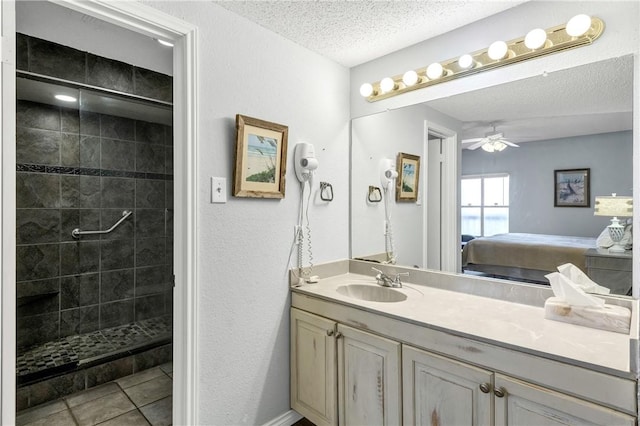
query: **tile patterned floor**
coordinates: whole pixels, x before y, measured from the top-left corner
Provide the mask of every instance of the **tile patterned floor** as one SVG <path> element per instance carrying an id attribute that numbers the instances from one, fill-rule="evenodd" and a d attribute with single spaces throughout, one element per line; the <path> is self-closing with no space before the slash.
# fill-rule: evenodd
<path id="1" fill-rule="evenodd" d="M 163 316 L 80 335 L 75 335 L 59 339 L 31 349 L 19 355 L 16 360 L 16 367 L 18 378 L 34 374 L 46 370 L 67 365 L 73 366 L 81 361 L 114 352 L 124 348 L 130 349 L 160 338 L 171 336 L 172 332 L 172 320 L 170 316 Z"/>
<path id="2" fill-rule="evenodd" d="M 167 363 L 75 394 L 16 413 L 16 426 L 34 426 L 38 425 L 57 426 L 81 426 L 90 425 L 113 426 L 166 426 L 172 423 L 172 382 L 173 372 L 172 363 Z"/>

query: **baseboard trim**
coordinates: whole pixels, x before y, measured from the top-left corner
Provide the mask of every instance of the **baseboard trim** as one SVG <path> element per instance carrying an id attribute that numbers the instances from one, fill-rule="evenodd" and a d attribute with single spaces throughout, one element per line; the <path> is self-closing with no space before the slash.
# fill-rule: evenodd
<path id="1" fill-rule="evenodd" d="M 290 426 L 298 421 L 304 417 L 294 410 L 290 410 L 264 424 L 263 426 Z"/>

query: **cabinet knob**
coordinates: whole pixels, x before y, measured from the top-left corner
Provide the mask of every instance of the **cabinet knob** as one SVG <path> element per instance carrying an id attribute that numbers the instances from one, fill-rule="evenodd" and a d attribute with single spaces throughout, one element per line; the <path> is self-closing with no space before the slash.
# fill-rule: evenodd
<path id="1" fill-rule="evenodd" d="M 334 331 L 330 329 L 326 331 L 327 336 L 333 336 L 334 332 Z"/>
<path id="2" fill-rule="evenodd" d="M 493 390 L 496 397 L 501 398 L 505 396 L 506 395 L 506 391 L 504 387 L 500 387 Z"/>
<path id="3" fill-rule="evenodd" d="M 484 393 L 489 393 L 491 390 L 491 385 L 487 383 L 481 383 L 479 386 L 480 390 Z"/>
<path id="4" fill-rule="evenodd" d="M 338 339 L 342 337 L 342 333 L 341 332 L 337 332 L 335 336 L 337 340 Z"/>

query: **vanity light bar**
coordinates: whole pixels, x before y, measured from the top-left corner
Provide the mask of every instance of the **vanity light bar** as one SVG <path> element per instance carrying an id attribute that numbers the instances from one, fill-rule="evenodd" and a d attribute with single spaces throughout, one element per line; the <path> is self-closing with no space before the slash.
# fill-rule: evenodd
<path id="1" fill-rule="evenodd" d="M 604 23 L 600 18 L 583 15 L 578 15 L 565 24 L 544 30 L 538 29 L 532 30 L 527 36 L 518 38 L 508 42 L 496 41 L 488 48 L 437 63 L 433 63 L 428 66 L 409 71 L 403 75 L 385 78 L 378 82 L 363 84 L 360 88 L 360 92 L 370 103 L 415 90 L 485 71 L 555 53 L 565 50 L 581 47 L 592 43 L 604 32 Z M 582 27 L 574 30 L 574 21 L 579 21 Z M 545 41 L 542 32 L 546 33 Z"/>

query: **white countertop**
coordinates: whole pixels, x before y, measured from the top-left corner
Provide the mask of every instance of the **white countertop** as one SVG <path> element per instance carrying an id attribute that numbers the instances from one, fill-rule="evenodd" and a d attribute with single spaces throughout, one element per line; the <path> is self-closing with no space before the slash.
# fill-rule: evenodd
<path id="1" fill-rule="evenodd" d="M 364 309 L 429 327 L 443 329 L 459 335 L 489 341 L 495 344 L 518 348 L 528 352 L 533 351 L 583 363 L 591 364 L 626 373 L 630 373 L 630 335 L 606 331 L 545 319 L 543 307 L 537 307 L 415 284 L 405 283 L 402 288 L 394 289 L 407 295 L 407 299 L 400 302 L 387 303 L 366 301 L 339 294 L 335 289 L 346 284 L 366 284 L 377 286 L 374 277 L 350 273 L 320 279 L 318 283 L 291 288 L 295 291 Z"/>

